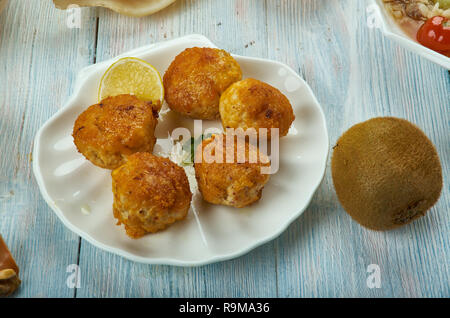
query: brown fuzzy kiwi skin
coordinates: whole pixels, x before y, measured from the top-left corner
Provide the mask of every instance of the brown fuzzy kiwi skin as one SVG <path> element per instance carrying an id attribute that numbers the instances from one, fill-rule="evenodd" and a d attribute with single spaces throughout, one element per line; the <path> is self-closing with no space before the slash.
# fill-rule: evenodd
<path id="1" fill-rule="evenodd" d="M 342 135 L 334 148 L 331 165 L 333 182 L 339 200 L 347 213 L 356 221 L 363 226 L 376 231 L 383 231 L 393 229 L 409 223 L 422 216 L 438 201 L 443 185 L 442 170 L 438 155 L 434 146 L 424 133 L 416 126 L 405 120 L 392 117 L 378 117 L 353 126 Z"/>

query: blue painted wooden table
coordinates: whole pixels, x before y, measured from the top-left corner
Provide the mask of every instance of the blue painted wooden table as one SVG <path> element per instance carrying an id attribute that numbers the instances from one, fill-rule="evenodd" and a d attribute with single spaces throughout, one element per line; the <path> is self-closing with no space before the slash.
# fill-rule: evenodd
<path id="1" fill-rule="evenodd" d="M 82 9 L 81 28 L 67 28 L 68 12 L 56 10 L 50 0 L 11 0 L 0 18 L 0 231 L 20 265 L 23 283 L 16 297 L 317 297 L 429 297 L 449 297 L 450 224 L 449 219 L 449 134 L 450 78 L 448 71 L 406 51 L 383 37 L 378 30 L 367 28 L 366 13 L 368 1 L 346 0 L 215 0 L 178 0 L 175 4 L 155 15 L 140 19 L 125 17 L 103 9 Z M 332 145 L 350 125 L 372 117 L 389 115 L 408 119 L 421 127 L 437 147 L 444 171 L 444 189 L 440 200 L 427 216 L 398 230 L 382 233 L 366 230 L 351 220 L 338 203 L 329 171 L 307 211 L 277 239 L 235 260 L 194 268 L 143 265 L 131 262 L 96 248 L 66 229 L 40 196 L 31 168 L 32 142 L 37 129 L 68 100 L 78 70 L 97 61 L 108 59 L 133 48 L 191 33 L 204 34 L 219 46 L 236 54 L 274 59 L 292 66 L 311 86 L 325 111 Z M 379 265 L 380 289 L 366 283 L 372 269 L 369 264 Z M 72 285 L 70 264 L 80 265 L 80 289 Z"/>

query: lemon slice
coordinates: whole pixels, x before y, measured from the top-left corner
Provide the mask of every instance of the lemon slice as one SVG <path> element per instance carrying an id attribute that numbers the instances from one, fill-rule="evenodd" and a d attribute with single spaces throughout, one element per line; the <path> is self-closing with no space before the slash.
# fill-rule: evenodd
<path id="1" fill-rule="evenodd" d="M 159 100 L 162 103 L 164 96 L 164 90 L 160 74 L 152 65 L 140 59 L 132 57 L 125 57 L 112 64 L 102 77 L 100 84 L 98 96 L 99 101 L 100 101 L 107 97 L 120 95 L 121 94 L 131 94 L 145 101 L 155 101 Z"/>

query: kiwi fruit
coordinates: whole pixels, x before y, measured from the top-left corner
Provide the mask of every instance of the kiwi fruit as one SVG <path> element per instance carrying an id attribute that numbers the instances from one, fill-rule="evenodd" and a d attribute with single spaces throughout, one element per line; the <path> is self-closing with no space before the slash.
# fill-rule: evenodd
<path id="1" fill-rule="evenodd" d="M 357 124 L 345 132 L 339 139 L 333 151 L 332 160 L 332 177 L 338 198 L 345 210 L 352 218 L 363 226 L 373 230 L 381 231 L 393 229 L 409 223 L 423 216 L 438 201 L 443 185 L 442 170 L 438 155 L 434 146 L 424 133 L 417 127 L 406 120 L 390 117 L 379 117 Z"/>

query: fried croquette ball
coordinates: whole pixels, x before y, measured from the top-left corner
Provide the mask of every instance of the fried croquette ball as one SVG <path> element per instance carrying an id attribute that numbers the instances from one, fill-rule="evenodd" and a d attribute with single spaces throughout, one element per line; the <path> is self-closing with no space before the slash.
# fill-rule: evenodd
<path id="1" fill-rule="evenodd" d="M 196 119 L 215 119 L 219 118 L 219 102 L 221 94 L 233 83 L 242 79 L 242 72 L 240 66 L 230 54 L 223 50 L 212 48 L 203 48 L 196 47 L 186 49 L 176 57 L 169 67 L 164 76 L 165 99 L 171 109 L 186 116 Z"/>
<path id="2" fill-rule="evenodd" d="M 142 101 L 134 96 L 125 94 L 106 98 L 99 103 L 91 106 L 78 117 L 73 128 L 73 134 L 74 142 L 79 152 L 83 154 L 87 159 L 97 166 L 108 169 L 114 169 L 125 163 L 126 157 L 136 152 L 152 152 L 156 140 L 154 133 L 157 122 L 158 112 L 160 108 L 160 102 L 155 103 Z"/>
<path id="3" fill-rule="evenodd" d="M 271 137 L 271 128 L 278 128 L 280 137 L 287 135 L 290 127 L 295 118 L 292 107 L 287 97 L 276 88 L 268 84 L 252 78 L 249 78 L 232 84 L 222 95 L 220 101 L 220 114 L 224 128 L 241 128 L 245 130 L 250 128 L 254 128 L 258 134 L 260 128 L 268 128 L 267 137 Z"/>
<path id="4" fill-rule="evenodd" d="M 194 167 L 199 189 L 205 201 L 214 204 L 231 206 L 239 208 L 244 207 L 258 201 L 261 197 L 263 188 L 271 176 L 262 170 L 263 167 L 270 170 L 270 160 L 266 155 L 261 153 L 257 147 L 245 141 L 240 145 L 237 141 L 237 137 L 234 136 L 234 144 L 227 144 L 225 134 L 220 135 L 215 135 L 210 138 L 205 140 L 198 146 L 196 150 Z M 241 160 L 239 160 L 239 156 L 246 156 Z"/>
<path id="5" fill-rule="evenodd" d="M 184 219 L 188 213 L 192 195 L 187 177 L 183 168 L 166 158 L 158 157 L 148 153 L 135 153 L 127 158 L 127 162 L 112 172 L 112 185 L 114 197 L 113 210 L 114 216 L 118 221 L 117 225 L 124 224 L 127 235 L 132 238 L 138 238 L 148 233 L 156 232 L 164 229 L 175 222 Z"/>

